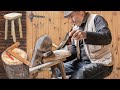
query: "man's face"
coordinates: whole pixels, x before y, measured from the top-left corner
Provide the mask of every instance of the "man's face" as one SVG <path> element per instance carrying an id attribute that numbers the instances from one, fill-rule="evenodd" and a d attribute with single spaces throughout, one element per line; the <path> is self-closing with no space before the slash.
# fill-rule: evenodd
<path id="1" fill-rule="evenodd" d="M 81 15 L 80 12 L 76 11 L 77 12 L 72 12 L 68 17 L 71 23 L 77 25 L 77 26 L 81 25 L 81 24 L 83 20 L 84 16 Z"/>

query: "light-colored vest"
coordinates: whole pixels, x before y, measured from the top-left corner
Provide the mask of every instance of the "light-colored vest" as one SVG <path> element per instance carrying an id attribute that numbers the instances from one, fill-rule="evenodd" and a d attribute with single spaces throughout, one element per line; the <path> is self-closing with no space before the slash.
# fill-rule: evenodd
<path id="1" fill-rule="evenodd" d="M 85 44 L 84 40 L 83 40 L 85 51 L 88 57 L 92 63 L 101 63 L 107 66 L 109 66 L 113 65 L 112 56 L 112 54 L 110 50 L 110 45 L 93 45 Z M 84 31 L 92 32 L 96 32 L 94 22 L 94 20 L 97 14 L 90 14 L 90 15 L 86 23 L 86 25 L 84 29 Z M 78 28 L 76 25 L 74 28 Z"/>

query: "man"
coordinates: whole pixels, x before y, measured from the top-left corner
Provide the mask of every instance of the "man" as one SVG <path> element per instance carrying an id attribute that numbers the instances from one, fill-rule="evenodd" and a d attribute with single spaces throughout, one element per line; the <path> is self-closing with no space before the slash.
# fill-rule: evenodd
<path id="1" fill-rule="evenodd" d="M 109 75 L 112 71 L 113 66 L 112 55 L 110 50 L 110 46 L 109 46 L 112 40 L 111 33 L 108 27 L 108 25 L 106 21 L 102 16 L 95 14 L 90 14 L 89 12 L 81 11 L 64 11 L 64 16 L 68 18 L 72 22 L 73 26 L 73 28 L 71 32 L 69 32 L 69 37 L 71 37 L 72 45 L 70 49 L 70 50 L 72 54 L 70 57 L 68 57 L 64 64 L 65 66 L 66 74 L 71 76 L 70 77 L 69 79 L 102 79 Z"/>

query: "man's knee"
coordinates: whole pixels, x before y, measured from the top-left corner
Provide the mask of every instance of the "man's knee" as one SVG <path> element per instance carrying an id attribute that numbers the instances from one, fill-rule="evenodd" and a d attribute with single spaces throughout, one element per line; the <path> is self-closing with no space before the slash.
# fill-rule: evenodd
<path id="1" fill-rule="evenodd" d="M 81 68 L 76 71 L 74 71 L 69 79 L 84 79 L 84 71 L 86 71 L 82 68 Z"/>

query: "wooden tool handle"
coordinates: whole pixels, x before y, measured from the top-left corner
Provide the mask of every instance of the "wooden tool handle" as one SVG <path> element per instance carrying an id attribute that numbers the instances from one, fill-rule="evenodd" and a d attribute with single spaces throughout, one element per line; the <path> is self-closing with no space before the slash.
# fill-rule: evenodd
<path id="1" fill-rule="evenodd" d="M 14 50 L 13 49 L 18 47 L 20 44 L 21 43 L 17 42 L 16 43 L 6 49 L 6 51 L 10 50 Z"/>

